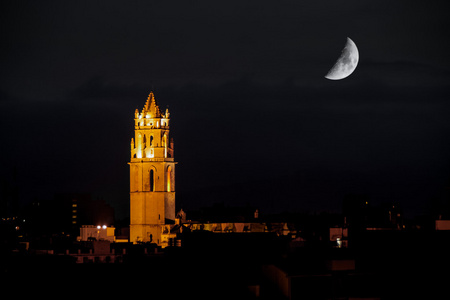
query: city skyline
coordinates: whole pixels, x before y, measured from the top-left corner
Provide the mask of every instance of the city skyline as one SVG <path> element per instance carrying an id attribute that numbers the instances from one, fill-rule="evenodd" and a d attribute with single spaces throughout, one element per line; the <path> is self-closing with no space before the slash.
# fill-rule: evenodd
<path id="1" fill-rule="evenodd" d="M 153 90 L 162 110 L 170 106 L 177 172 L 177 205 L 194 208 L 207 204 L 194 196 L 199 192 L 249 188 L 260 193 L 230 193 L 229 205 L 248 204 L 276 210 L 339 210 L 346 194 L 365 194 L 375 201 L 398 201 L 407 212 L 415 214 L 426 212 L 432 199 L 444 197 L 450 184 L 449 70 L 446 4 L 439 2 L 432 6 L 419 1 L 381 2 L 366 4 L 355 1 L 331 2 L 326 5 L 310 2 L 276 4 L 261 1 L 252 3 L 228 2 L 223 6 L 207 2 L 191 5 L 181 2 L 176 5 L 115 2 L 102 3 L 3 3 L 1 93 L 0 109 L 2 145 L 2 179 L 9 181 L 14 172 L 22 203 L 49 197 L 58 192 L 87 192 L 105 199 L 123 217 L 129 204 L 129 139 L 133 137 L 135 108 L 141 110 L 148 94 Z M 343 81 L 331 82 L 324 78 L 341 51 L 347 37 L 352 37 L 360 52 L 360 61 L 354 73 Z M 264 199 L 264 189 L 269 190 L 274 199 Z"/>

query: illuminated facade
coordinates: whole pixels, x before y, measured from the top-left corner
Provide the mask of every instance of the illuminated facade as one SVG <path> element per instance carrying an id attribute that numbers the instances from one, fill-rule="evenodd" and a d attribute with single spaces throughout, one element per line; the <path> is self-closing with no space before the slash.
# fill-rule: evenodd
<path id="1" fill-rule="evenodd" d="M 130 242 L 152 242 L 162 245 L 161 233 L 167 220 L 175 220 L 175 164 L 173 156 L 173 141 L 169 139 L 169 120 L 170 115 L 167 108 L 163 115 L 156 102 L 153 92 L 151 92 L 141 113 L 136 108 L 135 115 L 135 137 L 131 139 L 130 182 Z"/>

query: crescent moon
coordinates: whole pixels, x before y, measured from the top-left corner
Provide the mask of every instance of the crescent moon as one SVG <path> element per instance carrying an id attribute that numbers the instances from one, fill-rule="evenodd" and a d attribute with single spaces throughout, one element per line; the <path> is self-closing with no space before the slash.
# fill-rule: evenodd
<path id="1" fill-rule="evenodd" d="M 343 79 L 349 76 L 356 69 L 359 59 L 359 53 L 355 43 L 351 39 L 347 37 L 347 41 L 345 46 L 340 56 L 334 65 L 329 71 L 325 77 L 326 78 L 332 80 L 338 80 Z"/>

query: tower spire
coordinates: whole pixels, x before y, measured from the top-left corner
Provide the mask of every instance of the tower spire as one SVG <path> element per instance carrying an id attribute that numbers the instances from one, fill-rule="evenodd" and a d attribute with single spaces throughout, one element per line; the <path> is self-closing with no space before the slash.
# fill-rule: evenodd
<path id="1" fill-rule="evenodd" d="M 153 91 L 151 91 L 149 95 L 142 111 L 143 116 L 147 118 L 147 114 L 149 114 L 149 118 L 157 118 L 161 117 L 162 114 L 156 101 Z"/>

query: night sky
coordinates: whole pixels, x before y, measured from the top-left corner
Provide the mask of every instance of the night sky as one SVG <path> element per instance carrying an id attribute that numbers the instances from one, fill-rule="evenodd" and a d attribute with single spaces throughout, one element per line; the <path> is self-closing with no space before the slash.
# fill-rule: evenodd
<path id="1" fill-rule="evenodd" d="M 113 205 L 119 218 L 128 215 L 130 142 L 134 134 L 134 111 L 143 107 L 151 89 L 163 111 L 168 105 L 171 113 L 171 132 L 175 145 L 177 206 L 192 209 L 222 201 L 227 205 L 255 205 L 265 213 L 285 211 L 339 211 L 345 194 L 365 194 L 376 203 L 397 200 L 408 214 L 426 213 L 433 199 L 445 197 L 450 185 L 450 23 L 447 1 L 335 1 L 209 1 L 2 1 L 0 5 L 1 58 L 0 104 L 1 170 L 2 182 L 17 182 L 22 204 L 38 199 L 51 199 L 56 192 L 87 192 Z M 341 53 L 349 36 L 359 48 L 360 61 L 354 73 L 344 80 L 333 81 L 323 78 Z"/>

